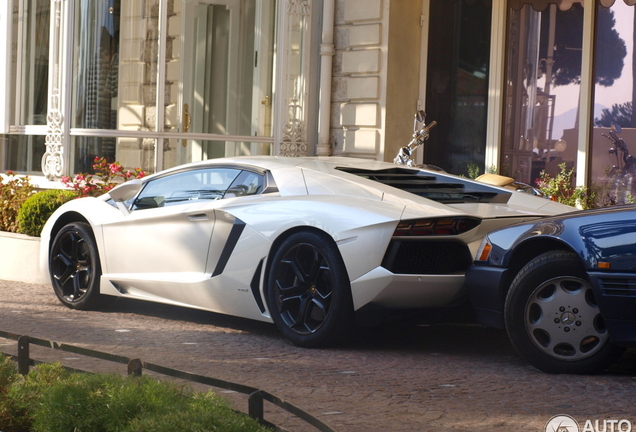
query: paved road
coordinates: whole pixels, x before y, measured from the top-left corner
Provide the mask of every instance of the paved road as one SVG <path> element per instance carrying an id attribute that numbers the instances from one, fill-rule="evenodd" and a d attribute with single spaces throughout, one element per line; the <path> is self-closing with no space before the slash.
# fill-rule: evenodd
<path id="1" fill-rule="evenodd" d="M 0 330 L 78 345 L 236 382 L 264 389 L 306 410 L 340 432 L 409 431 L 544 431 L 546 422 L 554 415 L 569 414 L 583 425 L 586 420 L 630 420 L 636 431 L 636 411 L 632 405 L 636 395 L 636 353 L 630 351 L 610 372 L 595 376 L 546 375 L 527 365 L 515 353 L 502 332 L 468 324 L 442 324 L 427 326 L 395 325 L 362 332 L 351 346 L 339 349 L 309 350 L 292 346 L 282 339 L 271 325 L 204 312 L 134 301 L 118 301 L 112 309 L 102 312 L 71 311 L 59 303 L 48 286 L 0 281 Z M 70 366 L 98 371 L 125 370 L 125 366 L 84 359 L 61 352 L 32 347 L 33 356 L 43 360 L 55 359 Z M 316 430 L 266 407 L 266 417 L 293 431 Z M 0 339 L 0 349 L 7 354 L 15 351 L 15 342 Z M 228 395 L 238 409 L 246 410 L 246 400 L 234 395 Z"/>

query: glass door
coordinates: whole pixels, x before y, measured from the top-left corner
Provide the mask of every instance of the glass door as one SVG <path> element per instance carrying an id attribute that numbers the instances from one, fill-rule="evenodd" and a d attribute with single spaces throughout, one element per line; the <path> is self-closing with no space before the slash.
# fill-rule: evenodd
<path id="1" fill-rule="evenodd" d="M 0 147 L 2 168 L 6 170 L 13 170 L 25 173 L 39 173 L 43 154 L 47 120 L 49 49 L 49 37 L 51 6 L 50 0 L 27 0 L 11 5 L 13 12 L 7 19 L 13 20 L 11 39 L 11 85 L 3 91 L 6 97 L 15 102 L 15 109 L 10 115 L 9 124 L 12 129 L 19 132 L 8 137 Z"/>
<path id="2" fill-rule="evenodd" d="M 450 173 L 467 175 L 472 167 L 484 166 L 486 143 L 488 90 L 492 6 L 486 2 L 477 2 L 464 0 L 430 0 L 426 81 L 426 111 L 428 121 L 434 120 L 438 122 L 424 149 L 423 163 L 439 166 Z"/>
<path id="3" fill-rule="evenodd" d="M 257 2 L 255 13 L 254 46 L 254 68 L 252 90 L 251 136 L 272 137 L 272 104 L 274 57 L 275 17 L 275 0 L 262 0 Z M 271 144 L 260 144 L 254 143 L 251 150 L 253 154 L 269 154 L 271 150 Z"/>
<path id="4" fill-rule="evenodd" d="M 270 144 L 249 143 L 249 136 L 271 137 L 271 120 L 274 32 L 274 0 L 201 0 L 192 2 L 184 2 L 183 62 L 181 68 L 181 99 L 180 132 L 192 135 L 181 141 L 179 162 L 182 163 L 226 156 L 269 153 Z M 215 135 L 208 137 L 201 135 Z"/>
<path id="5" fill-rule="evenodd" d="M 581 86 L 584 6 L 577 3 L 564 10 L 554 4 L 540 10 L 541 3 L 531 4 L 512 3 L 508 14 L 507 33 L 507 61 L 505 67 L 505 98 L 503 144 L 500 165 L 500 173 L 532 185 L 544 171 L 554 178 L 564 164 L 568 170 L 576 166 Z"/>

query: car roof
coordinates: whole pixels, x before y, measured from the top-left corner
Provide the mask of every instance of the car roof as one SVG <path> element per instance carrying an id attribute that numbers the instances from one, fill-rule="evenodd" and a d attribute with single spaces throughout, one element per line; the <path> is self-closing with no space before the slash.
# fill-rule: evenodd
<path id="1" fill-rule="evenodd" d="M 453 206 L 463 212 L 484 212 L 474 207 L 483 204 L 506 204 L 502 211 L 515 212 L 514 208 L 531 214 L 570 211 L 570 208 L 545 199 L 487 184 L 440 171 L 416 167 L 411 167 L 370 159 L 338 156 L 318 157 L 252 156 L 235 156 L 237 157 L 218 158 L 182 165 L 162 171 L 147 177 L 144 182 L 154 178 L 185 170 L 213 167 L 231 167 L 271 173 L 278 192 L 284 196 L 307 195 L 336 195 L 399 202 L 403 204 L 422 204 L 441 208 L 436 204 Z M 559 207 L 552 210 L 545 210 L 551 206 Z"/>
<path id="2" fill-rule="evenodd" d="M 570 207 L 522 192 L 517 192 L 447 173 L 439 169 L 427 167 L 411 167 L 370 159 L 338 156 L 322 157 L 237 156 L 212 159 L 180 165 L 149 175 L 140 181 L 144 183 L 161 177 L 185 171 L 217 167 L 247 170 L 259 172 L 268 178 L 268 190 L 275 191 L 281 196 L 329 195 L 392 202 L 410 207 L 423 205 L 432 208 L 436 208 L 442 213 L 449 211 L 472 214 L 480 214 L 485 217 L 510 217 L 516 215 L 545 215 L 573 211 Z"/>
<path id="3" fill-rule="evenodd" d="M 391 163 L 369 159 L 346 157 L 296 157 L 274 156 L 239 156 L 233 157 L 220 158 L 191 163 L 170 169 L 170 170 L 191 167 L 203 167 L 227 164 L 245 165 L 270 170 L 280 169 L 299 166 L 310 169 L 323 169 L 328 166 L 335 169 L 338 166 L 358 167 L 375 170 L 384 169 L 397 166 Z"/>

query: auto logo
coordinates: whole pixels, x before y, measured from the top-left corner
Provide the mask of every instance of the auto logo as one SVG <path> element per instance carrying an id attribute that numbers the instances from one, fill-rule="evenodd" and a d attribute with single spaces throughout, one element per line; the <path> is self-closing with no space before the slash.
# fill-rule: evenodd
<path id="1" fill-rule="evenodd" d="M 561 414 L 553 417 L 546 423 L 545 430 L 547 432 L 580 432 L 579 425 L 577 421 L 572 417 L 568 415 Z"/>
<path id="2" fill-rule="evenodd" d="M 574 324 L 575 318 L 574 314 L 573 313 L 568 311 L 568 312 L 563 313 L 561 317 L 561 321 L 564 325 L 569 326 Z"/>

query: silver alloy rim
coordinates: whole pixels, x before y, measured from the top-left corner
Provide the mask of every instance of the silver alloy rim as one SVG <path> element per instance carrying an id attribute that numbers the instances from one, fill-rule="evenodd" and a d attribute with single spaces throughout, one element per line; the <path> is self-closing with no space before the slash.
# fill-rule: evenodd
<path id="1" fill-rule="evenodd" d="M 566 276 L 552 279 L 545 282 L 536 288 L 528 300 L 525 308 L 524 315 L 526 330 L 533 343 L 543 352 L 553 358 L 568 361 L 576 361 L 591 357 L 603 347 L 608 339 L 608 334 L 593 295 L 592 289 L 588 281 L 576 277 Z"/>

